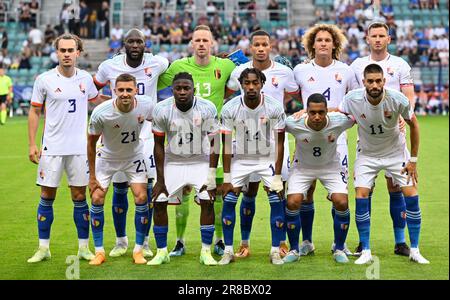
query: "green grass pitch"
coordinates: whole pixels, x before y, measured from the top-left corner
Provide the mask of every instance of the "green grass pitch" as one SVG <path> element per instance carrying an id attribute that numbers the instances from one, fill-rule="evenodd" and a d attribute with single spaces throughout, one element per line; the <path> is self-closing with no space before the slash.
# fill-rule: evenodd
<path id="1" fill-rule="evenodd" d="M 297 263 L 274 266 L 269 263 L 268 253 L 270 248 L 269 206 L 263 192 L 257 197 L 256 212 L 251 239 L 251 256 L 227 266 L 206 267 L 199 264 L 198 258 L 200 250 L 199 207 L 191 202 L 187 233 L 187 252 L 185 256 L 172 259 L 170 264 L 155 267 L 133 265 L 131 255 L 134 239 L 134 205 L 130 204 L 127 230 L 130 241 L 130 248 L 125 256 L 118 258 L 107 258 L 107 262 L 99 267 L 92 267 L 85 261 L 80 261 L 79 278 L 84 279 L 237 279 L 243 280 L 262 279 L 366 279 L 367 266 L 353 265 L 354 257 L 347 265 L 336 265 L 329 251 L 333 236 L 330 202 L 325 199 L 325 189 L 318 183 L 315 198 L 316 212 L 313 233 L 313 239 L 317 250 L 314 256 L 304 257 Z M 1 252 L 0 279 L 66 279 L 66 257 L 76 254 L 78 242 L 72 217 L 73 207 L 65 179 L 61 184 L 54 207 L 55 211 L 55 220 L 52 227 L 51 244 L 52 260 L 30 265 L 26 261 L 36 250 L 38 242 L 36 220 L 36 208 L 38 204 L 39 189 L 35 184 L 36 166 L 28 161 L 27 132 L 27 120 L 23 117 L 8 119 L 7 125 L 0 127 L 0 228 Z M 421 136 L 419 167 L 419 191 L 423 221 L 420 247 L 422 254 L 431 261 L 431 265 L 420 265 L 409 262 L 407 258 L 394 255 L 392 222 L 389 213 L 389 200 L 383 177 L 379 176 L 373 198 L 372 213 L 371 242 L 373 254 L 378 258 L 376 267 L 380 279 L 449 279 L 449 168 L 448 117 L 419 117 Z M 111 213 L 111 189 L 105 207 L 105 251 L 111 250 L 115 239 Z M 351 221 L 347 243 L 353 251 L 358 239 L 354 216 L 354 193 L 352 180 L 349 194 Z M 168 247 L 172 248 L 175 241 L 174 207 L 169 207 L 169 230 Z M 351 167 L 353 166 L 356 128 L 349 130 L 349 146 Z M 238 223 L 235 232 L 235 247 L 240 237 Z M 151 248 L 156 250 L 153 234 L 151 234 Z M 93 250 L 92 239 L 90 245 Z"/>

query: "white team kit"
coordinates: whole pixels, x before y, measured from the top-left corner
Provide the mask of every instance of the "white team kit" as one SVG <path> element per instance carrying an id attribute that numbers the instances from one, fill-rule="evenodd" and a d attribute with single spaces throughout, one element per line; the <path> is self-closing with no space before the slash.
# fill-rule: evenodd
<path id="1" fill-rule="evenodd" d="M 76 68 L 73 76 L 68 78 L 59 73 L 58 69 L 54 68 L 38 76 L 34 84 L 31 102 L 33 106 L 45 106 L 45 123 L 38 169 L 37 184 L 50 187 L 58 187 L 63 171 L 67 172 L 69 186 L 86 186 L 88 183 L 87 144 L 86 136 L 88 109 L 88 101 L 95 99 L 98 93 L 91 76 L 88 72 Z"/>
<path id="2" fill-rule="evenodd" d="M 335 59 L 328 67 L 322 67 L 316 64 L 314 60 L 312 61 L 306 64 L 298 64 L 294 69 L 294 73 L 295 79 L 300 89 L 303 102 L 303 107 L 307 108 L 307 100 L 309 96 L 315 93 L 321 93 L 327 100 L 327 108 L 338 108 L 342 100 L 347 92 L 358 87 L 355 75 L 352 69 L 346 64 Z M 348 170 L 348 157 L 347 136 L 345 132 L 341 135 L 340 135 L 337 141 L 341 164 Z"/>
<path id="3" fill-rule="evenodd" d="M 158 55 L 154 55 L 150 53 L 144 53 L 141 65 L 135 68 L 129 66 L 126 62 L 126 54 L 121 54 L 103 62 L 99 67 L 94 79 L 98 86 L 103 86 L 110 83 L 111 87 L 112 97 L 115 98 L 114 87 L 115 89 L 115 80 L 120 74 L 127 73 L 135 77 L 137 82 L 137 95 L 145 95 L 150 97 L 156 104 L 157 94 L 157 84 L 158 78 L 168 67 L 169 63 L 167 59 Z M 151 123 L 145 120 L 143 129 L 139 137 L 142 141 L 143 145 L 143 150 L 148 170 L 148 178 L 155 178 L 155 167 L 153 155 L 153 151 L 154 141 L 151 132 Z M 125 182 L 123 174 L 119 174 L 114 177 L 114 182 Z"/>
<path id="4" fill-rule="evenodd" d="M 298 85 L 295 83 L 293 71 L 288 67 L 277 62 L 272 61 L 270 67 L 262 71 L 266 77 L 266 82 L 262 88 L 261 92 L 279 101 L 279 102 L 284 108 L 284 99 L 285 93 L 292 94 L 298 94 Z M 236 67 L 230 76 L 230 79 L 227 84 L 228 88 L 235 91 L 241 90 L 241 95 L 243 92 L 238 79 L 243 70 L 247 68 L 253 68 L 253 62 L 250 61 L 237 67 Z M 285 146 L 284 161 L 282 171 L 282 177 L 285 182 L 288 177 L 288 170 L 290 167 L 290 161 L 289 142 L 286 134 L 284 148 Z M 259 178 L 253 177 L 250 182 L 259 181 Z"/>
<path id="5" fill-rule="evenodd" d="M 107 188 L 112 180 L 112 176 L 118 171 L 122 171 L 130 183 L 147 183 L 147 176 L 146 163 L 143 156 L 142 149 L 142 144 L 139 140 L 139 136 L 144 127 L 144 120 L 151 121 L 154 107 L 153 100 L 146 96 L 140 96 L 135 99 L 133 109 L 127 113 L 121 112 L 117 107 L 116 102 L 116 98 L 106 101 L 95 108 L 92 114 L 89 125 L 89 135 L 103 135 L 103 145 L 98 151 L 96 155 L 96 177 L 102 187 Z"/>
<path id="6" fill-rule="evenodd" d="M 284 109 L 280 101 L 262 93 L 261 94 L 261 103 L 257 108 L 251 109 L 246 106 L 242 97 L 238 96 L 227 102 L 223 107 L 221 115 L 222 122 L 222 132 L 225 134 L 231 134 L 235 133 L 236 144 L 236 148 L 231 164 L 231 174 L 233 187 L 241 187 L 247 184 L 250 180 L 250 176 L 255 174 L 259 176 L 266 187 L 270 187 L 275 171 L 276 152 L 275 133 L 285 131 L 285 117 Z"/>
<path id="7" fill-rule="evenodd" d="M 297 120 L 291 116 L 286 119 L 286 131 L 290 133 L 295 137 L 296 145 L 295 160 L 299 162 L 291 168 L 288 184 L 288 194 L 304 193 L 305 195 L 315 179 L 319 179 L 330 195 L 334 193 L 348 193 L 347 184 L 347 176 L 345 168 L 341 164 L 339 154 L 337 151 L 337 140 L 340 135 L 356 123 L 352 116 L 347 116 L 341 113 L 333 112 L 327 114 L 327 123 L 325 127 L 319 131 L 310 128 L 307 124 L 308 116 L 306 115 Z"/>
<path id="8" fill-rule="evenodd" d="M 216 107 L 211 101 L 195 96 L 193 102 L 193 106 L 188 111 L 183 112 L 176 107 L 175 100 L 173 96 L 158 103 L 154 109 L 153 128 L 154 136 L 167 136 L 167 145 L 165 151 L 164 174 L 166 187 L 169 194 L 167 198 L 163 193 L 156 201 L 160 202 L 169 202 L 169 204 L 181 204 L 183 186 L 192 186 L 196 192 L 196 201 L 203 200 L 210 200 L 207 191 L 199 192 L 207 179 L 209 164 L 210 144 L 208 136 L 217 134 L 220 130 Z"/>
<path id="9" fill-rule="evenodd" d="M 384 89 L 384 93 L 383 98 L 379 104 L 375 106 L 370 103 L 367 98 L 365 89 L 357 89 L 347 94 L 341 104 L 340 109 L 344 113 L 352 115 L 358 124 L 358 135 L 359 139 L 354 169 L 355 183 L 355 187 L 360 187 L 371 188 L 379 171 L 383 170 L 390 173 L 396 183 L 402 186 L 407 186 L 407 174 L 400 174 L 402 170 L 409 158 L 409 154 L 401 149 L 406 149 L 406 141 L 399 128 L 398 123 L 400 115 L 406 120 L 410 120 L 415 117 L 410 105 L 408 98 L 398 91 L 391 89 Z M 412 185 L 411 181 L 408 185 Z"/>

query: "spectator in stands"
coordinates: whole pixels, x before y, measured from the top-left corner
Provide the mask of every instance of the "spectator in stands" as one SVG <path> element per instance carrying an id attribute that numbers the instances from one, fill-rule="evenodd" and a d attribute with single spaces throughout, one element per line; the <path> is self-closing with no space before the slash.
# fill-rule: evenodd
<path id="1" fill-rule="evenodd" d="M 68 4 L 64 2 L 60 13 L 60 24 L 63 29 L 64 34 L 69 32 L 69 28 L 70 12 L 69 4 Z"/>
<path id="2" fill-rule="evenodd" d="M 96 37 L 95 35 L 96 33 L 97 15 L 97 10 L 93 9 L 90 13 L 88 19 L 88 37 L 92 39 Z"/>
<path id="3" fill-rule="evenodd" d="M 153 22 L 152 21 L 152 15 L 154 12 L 155 6 L 155 2 L 145 1 L 143 8 L 143 14 L 144 22 L 145 24 Z"/>
<path id="4" fill-rule="evenodd" d="M 19 9 L 19 20 L 21 27 L 23 31 L 28 32 L 31 24 L 31 14 L 30 10 L 29 5 L 28 3 L 21 2 Z"/>
<path id="5" fill-rule="evenodd" d="M 279 13 L 280 7 L 279 2 L 278 4 L 277 0 L 269 0 L 269 2 L 267 6 L 267 10 L 269 10 L 269 20 L 272 21 L 279 21 L 280 19 Z"/>
<path id="6" fill-rule="evenodd" d="M 419 1 L 420 0 L 409 0 L 409 8 L 413 9 L 417 9 L 420 8 Z"/>
<path id="7" fill-rule="evenodd" d="M 439 50 L 436 48 L 432 48 L 428 58 L 428 65 L 432 67 L 433 66 L 439 66 L 441 63 L 439 55 Z"/>
<path id="8" fill-rule="evenodd" d="M 246 7 L 247 11 L 247 18 L 250 18 L 252 13 L 256 13 L 257 7 L 256 2 L 255 0 L 251 0 L 247 5 Z"/>
<path id="9" fill-rule="evenodd" d="M 169 32 L 170 40 L 171 44 L 181 44 L 182 38 L 183 33 L 181 28 L 174 22 L 172 22 L 170 26 Z"/>
<path id="10" fill-rule="evenodd" d="M 0 1 L 0 20 L 5 20 L 6 13 L 8 9 L 7 5 L 1 0 Z"/>
<path id="11" fill-rule="evenodd" d="M 192 38 L 193 32 L 189 24 L 183 24 L 182 33 L 183 31 L 182 38 L 182 43 L 184 44 L 188 44 L 190 42 Z"/>
<path id="12" fill-rule="evenodd" d="M 428 9 L 428 0 L 419 0 L 419 8 L 422 9 Z"/>
<path id="13" fill-rule="evenodd" d="M 89 34 L 88 29 L 88 23 L 89 19 L 90 11 L 89 7 L 87 6 L 85 1 L 83 0 L 81 1 L 80 2 L 80 17 L 79 15 L 80 23 L 80 37 L 83 38 L 88 38 Z"/>
<path id="14" fill-rule="evenodd" d="M 32 51 L 32 55 L 37 56 L 42 56 L 41 49 L 43 45 L 44 38 L 43 34 L 41 30 L 33 26 L 32 27 L 29 33 L 28 32 L 28 37 L 31 42 L 30 47 Z"/>
<path id="15" fill-rule="evenodd" d="M 111 39 L 112 39 L 116 41 L 122 41 L 124 33 L 123 30 L 120 26 L 117 22 L 111 30 Z"/>
<path id="16" fill-rule="evenodd" d="M 161 44 L 170 44 L 170 31 L 166 24 L 162 24 L 159 28 L 158 30 L 159 40 Z"/>
<path id="17" fill-rule="evenodd" d="M 107 1 L 103 1 L 101 7 L 97 12 L 96 32 L 95 35 L 96 39 L 102 39 L 108 36 L 109 36 L 109 5 Z"/>
<path id="18" fill-rule="evenodd" d="M 189 16 L 192 20 L 194 17 L 194 15 L 193 15 L 196 10 L 196 7 L 193 0 L 188 0 L 186 4 L 184 6 L 184 14 L 185 16 Z"/>
<path id="19" fill-rule="evenodd" d="M 31 17 L 31 26 L 37 26 L 37 14 L 39 13 L 40 5 L 39 7 L 39 2 L 36 0 L 31 0 L 31 2 L 29 4 L 30 13 Z"/>
<path id="20" fill-rule="evenodd" d="M 230 30 L 228 32 L 228 45 L 232 46 L 232 48 L 236 46 L 238 42 L 241 32 L 239 27 L 238 24 L 232 22 Z"/>
<path id="21" fill-rule="evenodd" d="M 19 69 L 31 69 L 30 57 L 31 57 L 30 53 L 27 51 L 22 51 L 19 58 Z"/>
<path id="22" fill-rule="evenodd" d="M 217 11 L 217 7 L 215 5 L 213 1 L 208 1 L 206 5 L 206 12 L 208 17 L 211 18 L 212 18 Z"/>
<path id="23" fill-rule="evenodd" d="M 420 56 L 417 47 L 413 48 L 410 48 L 410 50 L 408 56 L 408 60 L 411 66 L 417 66 L 420 60 Z"/>
<path id="24" fill-rule="evenodd" d="M 251 54 L 249 50 L 250 42 L 248 35 L 242 35 L 238 43 L 236 48 L 242 50 L 246 56 L 252 55 Z"/>

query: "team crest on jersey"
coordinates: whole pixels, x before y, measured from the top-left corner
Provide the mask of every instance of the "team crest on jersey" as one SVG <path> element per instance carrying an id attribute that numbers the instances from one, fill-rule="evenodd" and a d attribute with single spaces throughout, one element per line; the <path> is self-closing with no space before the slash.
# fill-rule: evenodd
<path id="1" fill-rule="evenodd" d="M 151 78 L 152 76 L 152 69 L 149 67 L 148 67 L 144 69 L 144 72 L 147 77 Z"/>
<path id="2" fill-rule="evenodd" d="M 387 72 L 392 78 L 394 75 L 394 69 L 390 67 L 387 68 Z"/>
<path id="3" fill-rule="evenodd" d="M 363 119 L 366 119 L 366 117 L 364 113 L 359 116 Z"/>
<path id="4" fill-rule="evenodd" d="M 385 110 L 384 113 L 384 117 L 388 118 L 389 119 L 393 118 L 392 117 L 392 112 L 390 111 Z"/>
<path id="5" fill-rule="evenodd" d="M 193 125 L 195 126 L 199 126 L 201 125 L 202 121 L 200 116 L 194 116 L 193 121 Z"/>
<path id="6" fill-rule="evenodd" d="M 316 80 L 311 76 L 308 80 L 308 82 L 313 82 Z"/>
<path id="7" fill-rule="evenodd" d="M 215 77 L 217 80 L 221 78 L 221 70 L 219 69 L 215 69 L 214 73 Z"/>
<path id="8" fill-rule="evenodd" d="M 268 119 L 267 120 L 266 116 L 262 116 L 261 115 L 260 120 L 261 125 L 265 125 L 267 123 Z"/>
<path id="9" fill-rule="evenodd" d="M 336 138 L 334 134 L 330 134 L 329 136 L 328 134 L 328 142 L 333 143 L 335 142 Z"/>
<path id="10" fill-rule="evenodd" d="M 278 88 L 279 83 L 277 78 L 275 77 L 273 77 L 272 80 L 272 85 L 276 88 Z"/>
<path id="11" fill-rule="evenodd" d="M 335 80 L 340 84 L 342 84 L 342 79 L 343 81 L 342 76 L 340 73 L 336 73 L 335 76 Z"/>
<path id="12" fill-rule="evenodd" d="M 139 115 L 137 119 L 139 124 L 142 124 L 143 123 L 145 119 L 143 115 Z"/>
<path id="13" fill-rule="evenodd" d="M 80 83 L 79 88 L 82 93 L 85 94 L 86 90 L 85 91 L 85 87 L 83 83 Z"/>

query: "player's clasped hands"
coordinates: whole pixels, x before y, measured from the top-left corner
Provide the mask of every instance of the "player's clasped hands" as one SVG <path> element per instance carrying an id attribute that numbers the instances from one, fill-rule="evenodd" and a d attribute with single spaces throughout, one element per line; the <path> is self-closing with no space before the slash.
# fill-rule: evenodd
<path id="1" fill-rule="evenodd" d="M 414 186 L 418 183 L 418 175 L 416 167 L 416 163 L 411 162 L 407 162 L 406 166 L 402 169 L 401 174 L 407 173 L 407 183 L 408 185 L 411 179 Z"/>
<path id="2" fill-rule="evenodd" d="M 89 180 L 89 184 L 88 185 L 91 198 L 92 198 L 93 193 L 98 189 L 102 190 L 104 193 L 105 191 L 104 187 L 103 189 L 102 187 L 98 181 L 95 177 L 93 179 L 92 176 Z"/>

